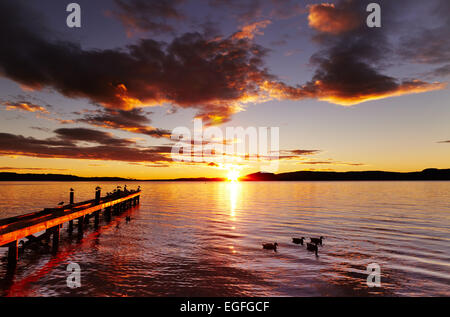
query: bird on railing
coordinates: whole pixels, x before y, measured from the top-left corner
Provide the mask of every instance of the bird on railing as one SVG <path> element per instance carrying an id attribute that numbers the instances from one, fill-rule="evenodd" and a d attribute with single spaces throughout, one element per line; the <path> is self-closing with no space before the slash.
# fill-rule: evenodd
<path id="1" fill-rule="evenodd" d="M 58 203 L 58 206 L 63 206 L 64 204 L 63 200 L 62 202 Z"/>
<path id="2" fill-rule="evenodd" d="M 264 249 L 277 251 L 278 243 L 274 242 L 276 243 L 271 244 L 273 243 L 266 243 L 262 244 L 263 248 Z"/>
<path id="3" fill-rule="evenodd" d="M 98 186 L 94 189 L 99 190 L 102 188 L 99 186 Z"/>
<path id="4" fill-rule="evenodd" d="M 70 191 L 73 192 L 75 190 L 72 188 L 70 188 Z"/>

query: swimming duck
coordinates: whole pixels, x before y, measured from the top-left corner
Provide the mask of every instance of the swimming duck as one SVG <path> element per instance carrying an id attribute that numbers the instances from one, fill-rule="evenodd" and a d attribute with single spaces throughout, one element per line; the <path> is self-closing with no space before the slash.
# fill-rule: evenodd
<path id="1" fill-rule="evenodd" d="M 266 243 L 262 244 L 263 248 L 264 249 L 277 251 L 277 246 L 279 245 L 275 242 L 276 243 L 271 244 L 273 243 Z"/>
<path id="2" fill-rule="evenodd" d="M 307 243 L 307 250 L 310 251 L 315 252 L 315 255 L 318 256 L 318 248 L 317 244 L 311 243 Z"/>
<path id="3" fill-rule="evenodd" d="M 322 240 L 325 238 L 322 236 L 319 238 L 310 238 L 311 243 L 318 244 L 320 244 L 322 247 Z"/>
<path id="4" fill-rule="evenodd" d="M 304 240 L 305 238 L 303 237 L 301 238 L 292 238 L 292 242 L 296 244 L 300 244 L 302 245 L 304 244 Z"/>

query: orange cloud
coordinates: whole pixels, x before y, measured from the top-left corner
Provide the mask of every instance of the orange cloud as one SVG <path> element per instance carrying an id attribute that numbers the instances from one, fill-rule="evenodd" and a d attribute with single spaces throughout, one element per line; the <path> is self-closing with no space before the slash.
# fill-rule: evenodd
<path id="1" fill-rule="evenodd" d="M 235 39 L 252 39 L 257 35 L 261 35 L 265 34 L 260 30 L 265 28 L 272 23 L 271 22 L 270 20 L 264 20 L 262 21 L 257 22 L 247 25 L 243 26 L 241 30 L 233 35 L 232 38 Z"/>
<path id="2" fill-rule="evenodd" d="M 37 105 L 27 102 L 5 102 L 4 105 L 8 111 L 17 110 L 21 111 L 34 112 L 40 112 L 44 113 L 49 114 L 48 110 L 41 106 Z"/>
<path id="3" fill-rule="evenodd" d="M 297 100 L 308 98 L 313 98 L 344 106 L 350 106 L 373 100 L 377 100 L 382 99 L 410 94 L 422 93 L 432 91 L 445 89 L 448 84 L 439 82 L 433 83 L 429 83 L 418 80 L 406 81 L 399 84 L 395 84 L 384 90 L 374 86 L 368 86 L 366 90 L 361 89 L 360 91 L 350 92 L 346 91 L 341 87 L 332 82 L 326 83 L 318 80 L 313 83 L 309 83 L 302 86 L 292 87 L 279 82 L 265 82 L 262 87 L 268 93 L 270 97 L 280 100 L 286 99 Z"/>
<path id="4" fill-rule="evenodd" d="M 321 32 L 333 34 L 341 34 L 356 29 L 362 21 L 360 16 L 354 11 L 348 9 L 344 3 L 338 7 L 333 4 L 324 3 L 320 4 L 316 4 L 308 6 L 309 12 L 308 20 L 309 22 L 309 26 Z"/>

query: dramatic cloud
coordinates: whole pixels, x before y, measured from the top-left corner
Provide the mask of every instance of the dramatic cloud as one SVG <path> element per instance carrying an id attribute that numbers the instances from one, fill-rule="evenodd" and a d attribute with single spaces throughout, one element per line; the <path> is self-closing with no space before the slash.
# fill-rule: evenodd
<path id="1" fill-rule="evenodd" d="M 322 36 L 318 43 L 324 48 L 311 58 L 311 64 L 317 68 L 312 80 L 303 85 L 291 86 L 280 81 L 265 68 L 264 60 L 267 50 L 250 40 L 269 21 L 261 21 L 231 36 L 210 38 L 201 33 L 187 33 L 177 37 L 167 44 L 150 39 L 143 39 L 122 49 L 96 50 L 87 50 L 70 42 L 49 40 L 53 37 L 39 33 L 43 27 L 32 26 L 28 23 L 32 15 L 13 1 L 0 1 L 0 74 L 32 89 L 51 88 L 70 98 L 85 98 L 108 109 L 98 115 L 91 115 L 84 118 L 85 122 L 104 127 L 114 128 L 161 137 L 167 137 L 167 131 L 155 129 L 135 116 L 140 113 L 132 110 L 145 106 L 169 104 L 174 107 L 197 109 L 196 117 L 204 119 L 206 124 L 218 124 L 228 121 L 232 115 L 244 109 L 247 104 L 264 102 L 275 98 L 299 100 L 306 98 L 314 98 L 344 105 L 350 105 L 370 100 L 441 89 L 445 86 L 439 83 L 429 83 L 414 79 L 399 80 L 381 72 L 389 46 L 380 31 L 361 27 L 337 34 L 318 31 Z M 359 13 L 363 3 L 348 0 L 336 3 L 332 10 L 342 17 L 341 11 Z M 147 5 L 138 1 L 126 3 L 131 6 Z M 168 9 L 167 16 L 177 16 Z"/>
<path id="2" fill-rule="evenodd" d="M 22 85 L 36 89 L 51 87 L 69 98 L 82 97 L 87 98 L 108 108 L 127 110 L 146 105 L 157 105 L 168 103 L 184 108 L 191 107 L 201 109 L 200 115 L 224 116 L 223 109 L 228 113 L 233 113 L 244 103 L 258 99 L 258 85 L 264 80 L 270 78 L 263 67 L 263 60 L 266 50 L 261 47 L 246 40 L 235 40 L 231 38 L 211 40 L 198 33 L 188 33 L 174 39 L 169 45 L 149 39 L 143 40 L 122 50 L 85 50 L 71 43 L 62 41 L 52 42 L 35 32 L 36 28 L 30 29 L 21 9 L 9 1 L 1 1 L 0 6 L 0 39 L 6 41 L 0 45 L 0 74 L 18 82 Z"/>
<path id="3" fill-rule="evenodd" d="M 127 140 L 121 140 L 110 135 L 97 131 L 85 129 L 60 129 L 55 131 L 58 136 L 54 138 L 44 139 L 39 139 L 6 133 L 0 133 L 0 155 L 26 156 L 44 158 L 58 158 L 119 161 L 128 162 L 168 162 L 172 161 L 170 156 L 171 150 L 171 146 L 160 146 L 143 148 L 137 147 Z M 81 141 L 98 144 L 91 146 L 80 144 Z"/>
<path id="4" fill-rule="evenodd" d="M 116 138 L 110 133 L 103 132 L 101 131 L 83 128 L 61 128 L 54 131 L 58 136 L 62 140 L 66 140 L 70 142 L 76 142 L 80 141 L 96 143 L 104 145 L 110 145 L 121 146 L 130 145 L 135 142 L 129 140 Z"/>
<path id="5" fill-rule="evenodd" d="M 321 32 L 336 34 L 344 33 L 358 28 L 364 20 L 360 12 L 354 10 L 354 7 L 352 1 L 342 1 L 337 5 L 325 3 L 321 4 L 316 4 L 308 6 L 309 12 L 308 18 L 309 26 Z"/>
<path id="6" fill-rule="evenodd" d="M 118 9 L 107 13 L 119 19 L 126 29 L 129 36 L 131 36 L 136 32 L 140 31 L 165 32 L 173 32 L 175 28 L 170 24 L 171 20 L 180 21 L 185 19 L 184 15 L 178 8 L 179 5 L 185 1 L 183 0 L 114 0 Z"/>
<path id="7" fill-rule="evenodd" d="M 151 121 L 145 114 L 141 107 L 130 110 L 126 110 L 104 109 L 99 111 L 95 111 L 85 114 L 83 118 L 78 120 L 77 121 L 105 128 L 118 129 L 130 132 L 142 134 L 157 138 L 171 138 L 171 131 L 162 129 L 155 128 L 149 125 Z"/>
<path id="8" fill-rule="evenodd" d="M 271 22 L 270 20 L 262 20 L 264 21 L 254 22 L 254 23 L 243 26 L 239 32 L 235 33 L 232 37 L 234 39 L 252 39 L 257 35 L 261 35 L 265 34 L 260 30 L 265 28 L 272 23 Z"/>
<path id="9" fill-rule="evenodd" d="M 12 102 L 8 101 L 3 103 L 3 106 L 5 106 L 6 110 L 10 111 L 11 110 L 16 110 L 30 112 L 39 112 L 48 114 L 49 112 L 45 107 L 25 101 L 21 102 Z"/>
<path id="10" fill-rule="evenodd" d="M 344 21 L 362 21 L 361 15 L 368 1 L 343 0 L 333 5 L 317 5 L 320 7 L 310 7 L 310 11 L 318 10 L 330 19 L 340 21 L 339 24 L 346 27 L 333 26 L 335 33 L 318 27 L 319 37 L 315 38 L 323 49 L 311 57 L 310 64 L 317 67 L 312 80 L 302 86 L 292 87 L 280 82 L 265 82 L 264 87 L 272 97 L 279 99 L 292 99 L 315 98 L 344 106 L 357 104 L 362 102 L 415 93 L 421 93 L 435 90 L 444 89 L 447 85 L 440 83 L 430 83 L 415 79 L 408 79 L 400 80 L 382 73 L 387 59 L 390 55 L 390 45 L 384 32 L 379 29 L 370 29 L 355 22 L 351 28 Z"/>

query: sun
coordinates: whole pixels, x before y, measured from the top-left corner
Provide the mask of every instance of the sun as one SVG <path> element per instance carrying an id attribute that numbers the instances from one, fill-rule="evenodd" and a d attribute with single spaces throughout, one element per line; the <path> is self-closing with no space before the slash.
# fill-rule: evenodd
<path id="1" fill-rule="evenodd" d="M 237 169 L 233 168 L 229 168 L 228 171 L 227 177 L 228 181 L 235 182 L 237 182 L 239 179 L 239 171 Z"/>

